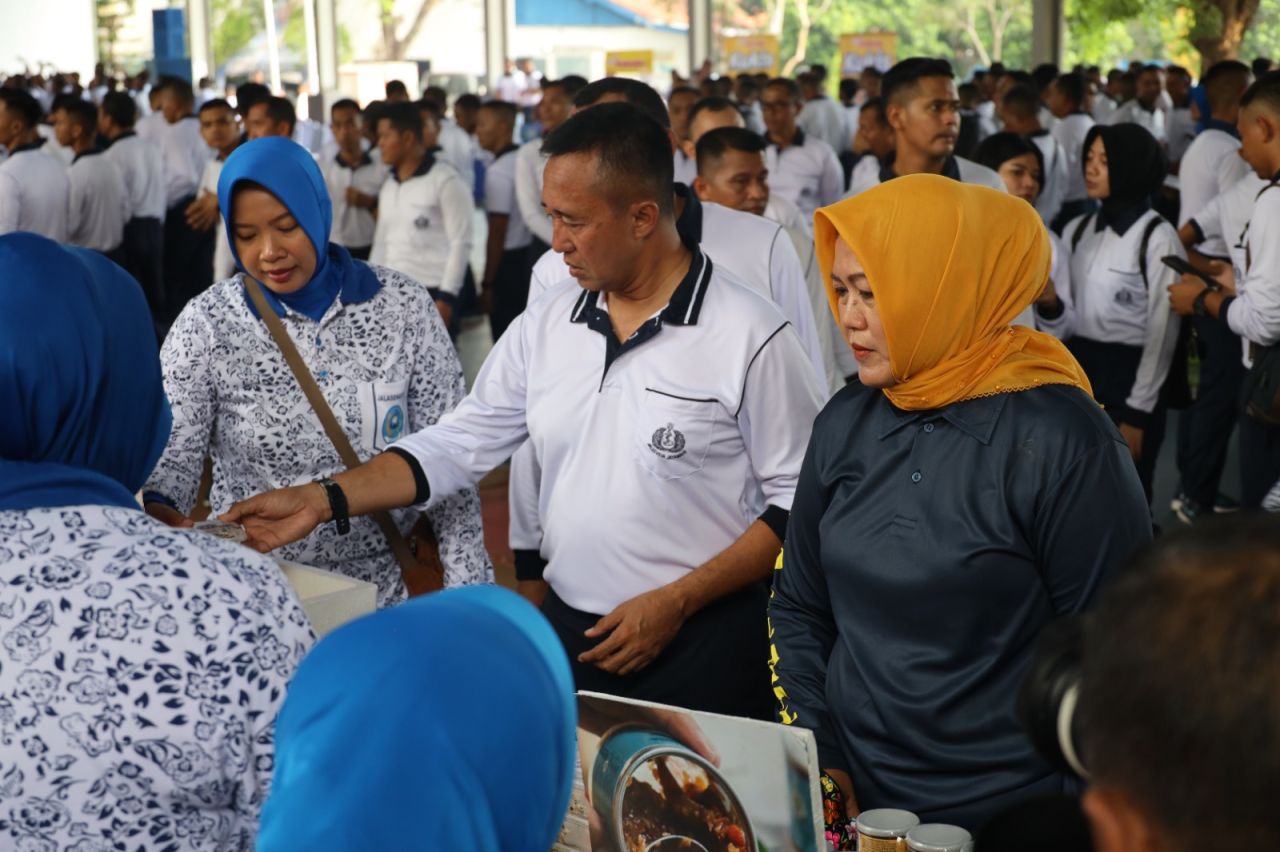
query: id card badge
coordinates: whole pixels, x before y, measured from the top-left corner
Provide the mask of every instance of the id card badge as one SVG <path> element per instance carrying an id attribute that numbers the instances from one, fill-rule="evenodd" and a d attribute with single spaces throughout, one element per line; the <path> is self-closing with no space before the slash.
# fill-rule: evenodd
<path id="1" fill-rule="evenodd" d="M 383 451 L 406 434 L 407 424 L 407 396 L 408 380 L 367 383 L 361 387 L 362 432 L 362 443 L 374 451 Z"/>

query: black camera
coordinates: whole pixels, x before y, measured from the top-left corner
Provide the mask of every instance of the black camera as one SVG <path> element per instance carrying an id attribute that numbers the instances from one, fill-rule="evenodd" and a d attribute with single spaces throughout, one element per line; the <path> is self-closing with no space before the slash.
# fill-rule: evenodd
<path id="1" fill-rule="evenodd" d="M 1080 690 L 1086 616 L 1076 615 L 1056 620 L 1044 628 L 1038 641 L 1031 668 L 1021 690 L 1018 703 L 1019 718 L 1038 753 L 1057 770 L 1088 780 L 1089 775 L 1081 756 L 1078 717 L 1076 711 Z"/>

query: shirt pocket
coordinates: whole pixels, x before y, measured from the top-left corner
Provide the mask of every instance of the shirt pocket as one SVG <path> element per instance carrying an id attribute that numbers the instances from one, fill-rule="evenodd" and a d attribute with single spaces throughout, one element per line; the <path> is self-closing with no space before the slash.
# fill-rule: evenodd
<path id="1" fill-rule="evenodd" d="M 1120 314 L 1145 314 L 1147 301 L 1147 286 L 1139 269 L 1132 270 L 1109 268 L 1107 270 L 1110 300 Z"/>
<path id="2" fill-rule="evenodd" d="M 713 399 L 697 399 L 674 395 L 648 387 L 638 408 L 635 435 L 635 454 L 640 464 L 656 477 L 663 480 L 679 480 L 697 474 L 703 467 L 711 440 L 720 403 Z"/>
<path id="3" fill-rule="evenodd" d="M 362 426 L 361 433 L 361 443 L 364 448 L 374 451 L 382 451 L 405 435 L 407 427 L 407 402 L 408 380 L 362 383 L 359 387 Z"/>

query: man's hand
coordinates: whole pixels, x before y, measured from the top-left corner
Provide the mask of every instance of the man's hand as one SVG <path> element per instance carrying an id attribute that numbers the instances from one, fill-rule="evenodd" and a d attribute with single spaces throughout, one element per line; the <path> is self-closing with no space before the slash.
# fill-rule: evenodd
<path id="1" fill-rule="evenodd" d="M 247 534 L 244 545 L 264 553 L 299 540 L 307 536 L 320 524 L 331 518 L 328 498 L 322 486 L 314 483 L 267 492 L 235 504 L 218 519 L 225 522 L 242 524 Z"/>
<path id="2" fill-rule="evenodd" d="M 441 300 L 436 300 L 435 304 L 443 322 L 446 328 L 450 328 L 452 317 L 452 306 L 448 302 Z"/>
<path id="3" fill-rule="evenodd" d="M 1221 285 L 1223 292 L 1227 295 L 1233 296 L 1237 295 L 1234 268 L 1232 264 L 1219 260 L 1212 260 L 1208 262 L 1206 271 L 1208 275 Z"/>
<path id="4" fill-rule="evenodd" d="M 494 289 L 491 283 L 486 282 L 482 285 L 482 289 L 479 298 L 479 308 L 481 312 L 487 315 L 491 315 L 493 310 L 495 299 Z"/>
<path id="5" fill-rule="evenodd" d="M 1121 433 L 1124 438 L 1132 456 L 1135 461 L 1139 460 L 1142 454 L 1144 431 L 1142 428 L 1125 423 L 1121 423 L 1119 427 Z"/>
<path id="6" fill-rule="evenodd" d="M 217 196 L 206 191 L 201 197 L 191 203 L 185 210 L 185 217 L 188 225 L 194 230 L 203 231 L 212 228 L 217 221 L 219 210 Z"/>
<path id="7" fill-rule="evenodd" d="M 348 187 L 345 194 L 348 205 L 365 209 L 371 209 L 376 205 L 377 197 L 362 193 L 353 187 Z"/>
<path id="8" fill-rule="evenodd" d="M 595 665 L 602 670 L 616 675 L 628 675 L 646 668 L 675 637 L 687 617 L 680 596 L 668 587 L 661 587 L 621 604 L 584 634 L 590 638 L 609 636 L 591 650 L 580 655 L 578 662 Z"/>
<path id="9" fill-rule="evenodd" d="M 1058 304 L 1059 298 L 1056 291 L 1056 285 L 1051 277 L 1046 280 L 1045 286 L 1034 303 L 1041 307 L 1052 307 Z"/>
<path id="10" fill-rule="evenodd" d="M 1194 301 L 1206 287 L 1203 281 L 1194 275 L 1184 274 L 1180 282 L 1169 286 L 1170 302 L 1172 310 L 1180 316 L 1191 316 L 1194 312 Z"/>

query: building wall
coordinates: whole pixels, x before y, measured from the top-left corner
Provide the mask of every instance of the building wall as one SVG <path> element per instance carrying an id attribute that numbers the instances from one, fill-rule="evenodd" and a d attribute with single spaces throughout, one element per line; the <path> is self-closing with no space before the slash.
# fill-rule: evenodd
<path id="1" fill-rule="evenodd" d="M 605 76 L 605 54 L 610 51 L 653 50 L 655 57 L 654 75 L 647 81 L 664 93 L 670 86 L 670 73 L 672 69 L 688 74 L 688 36 L 684 32 L 634 27 L 571 27 L 517 26 L 512 30 L 511 51 L 513 56 L 528 56 L 538 60 L 546 59 L 545 73 L 552 78 L 578 73 L 590 80 Z"/>

